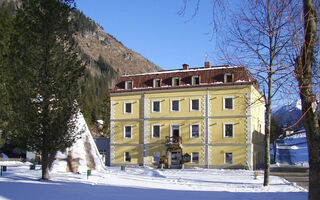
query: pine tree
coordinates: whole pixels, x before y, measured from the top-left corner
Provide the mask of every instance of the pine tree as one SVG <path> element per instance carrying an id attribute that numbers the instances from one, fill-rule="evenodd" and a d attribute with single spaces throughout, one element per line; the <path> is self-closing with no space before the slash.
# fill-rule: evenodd
<path id="1" fill-rule="evenodd" d="M 8 49 L 10 37 L 10 35 L 12 32 L 12 22 L 14 17 L 13 14 L 13 10 L 9 9 L 13 6 L 11 4 L 7 5 L 1 4 L 0 7 L 0 148 L 4 145 L 6 136 L 7 126 L 7 120 L 8 122 L 6 109 L 7 109 L 6 87 L 5 82 L 7 76 L 6 75 L 5 66 L 9 65 L 8 64 L 7 60 L 8 56 Z"/>
<path id="2" fill-rule="evenodd" d="M 42 179 L 49 179 L 49 170 L 50 164 L 57 151 L 63 151 L 73 143 L 77 136 L 73 132 L 76 124 L 74 116 L 78 110 L 76 101 L 79 92 L 77 80 L 82 76 L 84 69 L 77 52 L 77 46 L 73 38 L 74 31 L 70 27 L 71 20 L 69 17 L 73 5 L 73 1 L 50 0 L 25 0 L 17 11 L 14 26 L 15 31 L 10 41 L 10 67 L 7 67 L 9 80 L 7 80 L 8 90 L 8 96 L 10 104 L 10 126 L 14 128 L 14 136 L 19 142 L 19 146 L 24 146 L 30 151 L 34 151 L 42 155 Z"/>

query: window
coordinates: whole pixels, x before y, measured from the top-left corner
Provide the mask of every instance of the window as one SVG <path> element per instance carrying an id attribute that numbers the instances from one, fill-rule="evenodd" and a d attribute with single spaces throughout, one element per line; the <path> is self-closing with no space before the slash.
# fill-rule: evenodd
<path id="1" fill-rule="evenodd" d="M 199 124 L 194 124 L 190 125 L 190 137 L 193 138 L 199 138 L 200 136 L 199 128 Z"/>
<path id="2" fill-rule="evenodd" d="M 152 125 L 152 138 L 160 138 L 160 125 Z"/>
<path id="3" fill-rule="evenodd" d="M 124 126 L 124 138 L 132 138 L 132 126 L 131 125 L 128 125 Z"/>
<path id="4" fill-rule="evenodd" d="M 223 102 L 224 106 L 224 110 L 233 110 L 234 104 L 233 106 L 234 99 L 233 101 L 233 97 L 224 97 L 224 101 Z"/>
<path id="5" fill-rule="evenodd" d="M 153 82 L 153 87 L 160 87 L 161 84 L 159 83 L 161 82 L 160 79 L 154 79 Z"/>
<path id="6" fill-rule="evenodd" d="M 190 110 L 193 111 L 199 111 L 199 99 L 192 99 L 190 100 L 191 102 L 191 106 Z"/>
<path id="7" fill-rule="evenodd" d="M 171 103 L 171 111 L 173 111 L 178 112 L 179 110 L 179 100 L 172 100 Z"/>
<path id="8" fill-rule="evenodd" d="M 179 137 L 180 135 L 179 131 L 180 133 L 180 125 L 171 125 L 171 136 L 174 137 Z"/>
<path id="9" fill-rule="evenodd" d="M 132 89 L 132 81 L 126 81 L 125 84 L 125 89 L 130 90 L 128 89 Z"/>
<path id="10" fill-rule="evenodd" d="M 152 101 L 152 112 L 160 112 L 160 101 Z"/>
<path id="11" fill-rule="evenodd" d="M 199 85 L 200 81 L 200 80 L 199 76 L 192 76 L 192 85 Z"/>
<path id="12" fill-rule="evenodd" d="M 233 134 L 234 130 L 234 124 L 232 123 L 225 123 L 224 126 L 224 137 L 227 138 L 233 138 L 234 132 Z"/>
<path id="13" fill-rule="evenodd" d="M 179 86 L 179 78 L 178 77 L 174 77 L 173 79 L 172 77 L 172 86 Z"/>
<path id="14" fill-rule="evenodd" d="M 225 74 L 224 78 L 224 82 L 227 83 L 233 82 L 233 75 L 231 74 Z"/>
<path id="15" fill-rule="evenodd" d="M 125 162 L 131 162 L 131 157 L 130 152 L 125 152 Z"/>
<path id="16" fill-rule="evenodd" d="M 192 163 L 199 163 L 199 153 L 197 152 L 192 152 Z"/>
<path id="17" fill-rule="evenodd" d="M 225 164 L 232 164 L 233 156 L 233 154 L 231 153 L 225 153 Z"/>
<path id="18" fill-rule="evenodd" d="M 153 155 L 153 162 L 159 162 L 160 160 L 160 152 L 154 152 Z"/>
<path id="19" fill-rule="evenodd" d="M 132 103 L 131 102 L 129 103 L 124 103 L 124 113 L 127 114 L 132 114 Z"/>

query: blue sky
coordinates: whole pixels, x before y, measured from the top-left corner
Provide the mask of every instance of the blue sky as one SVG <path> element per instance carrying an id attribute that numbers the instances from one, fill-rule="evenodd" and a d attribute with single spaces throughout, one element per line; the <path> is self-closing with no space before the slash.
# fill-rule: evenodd
<path id="1" fill-rule="evenodd" d="M 212 36 L 211 17 L 212 15 L 210 1 L 205 1 L 200 4 L 200 11 L 194 19 L 190 20 L 193 12 L 191 6 L 186 15 L 182 16 L 178 14 L 179 10 L 183 7 L 183 0 L 118 0 L 114 1 L 108 0 L 76 0 L 77 8 L 85 13 L 84 14 L 100 24 L 106 32 L 112 35 L 120 41 L 127 47 L 137 52 L 164 69 L 173 69 L 180 68 L 183 63 L 187 63 L 192 67 L 198 67 L 203 66 L 205 59 L 205 54 L 208 53 L 208 59 L 213 65 L 219 64 L 215 55 L 216 44 L 214 40 L 211 40 Z"/>

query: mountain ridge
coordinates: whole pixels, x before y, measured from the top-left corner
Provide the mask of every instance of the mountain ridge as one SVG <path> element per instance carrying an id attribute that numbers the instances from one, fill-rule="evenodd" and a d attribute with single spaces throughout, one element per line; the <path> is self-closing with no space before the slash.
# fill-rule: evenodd
<path id="1" fill-rule="evenodd" d="M 131 74 L 149 72 L 153 72 L 158 71 L 162 69 L 144 57 L 140 54 L 128 48 L 114 37 L 103 30 L 105 29 L 96 23 L 90 18 L 86 17 L 92 23 L 94 23 L 95 27 L 90 29 L 79 30 L 78 34 L 75 37 L 81 50 L 94 60 L 98 60 L 99 56 L 100 56 L 120 74 L 118 75 L 127 74 Z M 83 15 L 81 11 L 78 11 L 82 14 L 79 15 Z"/>
<path id="2" fill-rule="evenodd" d="M 278 121 L 280 126 L 284 128 L 285 127 L 289 127 L 296 123 L 300 118 L 302 114 L 301 105 L 301 100 L 297 100 L 289 103 L 279 108 L 274 112 L 272 114 L 273 117 Z M 303 124 L 302 120 L 300 121 L 299 121 L 297 125 L 291 128 L 291 129 L 295 131 L 300 129 L 303 128 Z"/>

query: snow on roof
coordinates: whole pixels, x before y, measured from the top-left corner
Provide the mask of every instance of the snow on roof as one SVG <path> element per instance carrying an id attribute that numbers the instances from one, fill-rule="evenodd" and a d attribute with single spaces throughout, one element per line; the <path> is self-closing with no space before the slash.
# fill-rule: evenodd
<path id="1" fill-rule="evenodd" d="M 186 69 L 170 70 L 164 71 L 130 75 L 125 75 L 120 77 L 113 90 L 111 90 L 111 93 L 117 93 L 138 91 L 147 90 L 179 89 L 184 88 L 212 87 L 216 86 L 221 83 L 225 84 L 225 86 L 242 85 L 253 85 L 259 90 L 256 80 L 254 79 L 246 68 L 242 66 L 236 66 L 222 65 L 224 66 L 219 66 L 196 68 Z M 173 84 L 173 78 L 177 77 L 179 78 L 177 84 Z M 232 75 L 230 79 L 227 81 L 226 75 Z M 156 87 L 154 80 L 160 80 Z M 194 77 L 198 77 L 196 83 Z M 129 86 L 127 82 L 131 82 Z"/>
<path id="2" fill-rule="evenodd" d="M 151 75 L 164 74 L 169 73 L 186 72 L 203 71 L 208 70 L 212 70 L 225 69 L 238 68 L 242 66 L 236 66 L 224 65 L 222 66 L 215 66 L 208 68 L 190 68 L 186 70 L 183 69 L 167 70 L 155 72 L 144 73 L 138 74 L 123 75 L 123 77 L 139 76 L 146 75 Z"/>

